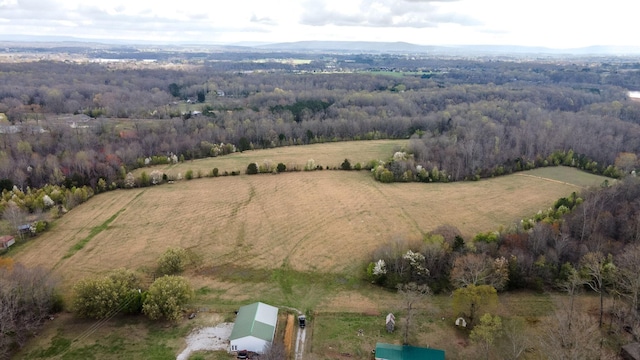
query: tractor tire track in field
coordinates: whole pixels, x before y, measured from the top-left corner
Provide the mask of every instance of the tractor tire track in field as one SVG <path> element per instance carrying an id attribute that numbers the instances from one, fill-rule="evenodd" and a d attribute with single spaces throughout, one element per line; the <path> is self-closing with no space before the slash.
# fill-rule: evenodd
<path id="1" fill-rule="evenodd" d="M 235 236 L 233 240 L 234 244 L 230 251 L 220 256 L 220 259 L 224 259 L 227 262 L 232 263 L 242 259 L 247 250 L 247 246 L 251 246 L 247 242 L 247 228 L 246 219 L 241 219 L 240 216 L 247 216 L 247 211 L 245 210 L 249 207 L 256 195 L 256 190 L 250 179 L 243 177 L 238 178 L 243 179 L 248 186 L 247 198 L 243 200 L 233 202 L 232 204 L 229 204 L 231 208 L 228 216 L 228 220 L 223 228 L 230 234 L 235 232 Z"/>
<path id="2" fill-rule="evenodd" d="M 557 183 L 579 188 L 581 189 L 585 189 L 585 187 L 579 185 L 566 182 L 538 176 L 526 174 L 517 173 L 513 175 L 528 177 L 542 180 Z"/>
<path id="3" fill-rule="evenodd" d="M 385 184 L 377 182 L 373 187 L 381 196 L 386 202 L 385 206 L 390 207 L 393 205 L 400 210 L 402 217 L 409 221 L 418 232 L 424 236 L 425 233 L 416 220 L 406 209 L 404 206 L 395 206 L 396 202 L 391 201 L 388 194 L 381 190 L 381 186 L 392 186 L 392 184 Z M 387 222 L 385 218 L 381 218 L 384 219 L 387 226 L 393 227 L 393 222 Z"/>
<path id="4" fill-rule="evenodd" d="M 143 190 L 130 200 L 127 204 L 106 220 L 101 224 L 92 228 L 91 229 L 88 235 L 73 245 L 63 257 L 54 266 L 54 270 L 64 260 L 69 258 L 79 251 L 83 249 L 92 239 L 108 228 L 111 223 L 116 220 L 117 217 L 126 210 L 126 206 L 130 205 L 132 203 L 140 197 L 146 190 Z M 83 227 L 84 230 L 86 227 Z"/>

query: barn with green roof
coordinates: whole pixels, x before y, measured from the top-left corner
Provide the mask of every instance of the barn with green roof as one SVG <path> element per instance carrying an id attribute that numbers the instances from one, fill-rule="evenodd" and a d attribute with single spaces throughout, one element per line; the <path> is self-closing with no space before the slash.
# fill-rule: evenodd
<path id="1" fill-rule="evenodd" d="M 269 344 L 273 341 L 277 323 L 278 308 L 259 302 L 243 306 L 239 310 L 230 337 L 230 351 L 233 352 L 244 350 L 260 353 L 264 351 L 265 346 Z"/>
<path id="2" fill-rule="evenodd" d="M 445 360 L 445 352 L 442 350 L 404 345 L 400 345 L 381 343 L 376 343 L 375 358 L 377 360 Z"/>

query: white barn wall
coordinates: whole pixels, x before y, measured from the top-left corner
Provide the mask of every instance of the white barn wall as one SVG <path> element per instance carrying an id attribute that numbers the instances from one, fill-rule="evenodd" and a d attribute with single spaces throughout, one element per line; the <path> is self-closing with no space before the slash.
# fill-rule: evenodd
<path id="1" fill-rule="evenodd" d="M 259 353 L 263 353 L 264 349 L 268 342 L 264 340 L 255 337 L 250 336 L 241 338 L 230 341 L 230 344 L 232 351 L 246 350 Z"/>

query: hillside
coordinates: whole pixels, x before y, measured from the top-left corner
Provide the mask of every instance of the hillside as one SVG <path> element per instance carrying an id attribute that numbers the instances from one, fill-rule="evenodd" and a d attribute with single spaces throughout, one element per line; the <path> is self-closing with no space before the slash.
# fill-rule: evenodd
<path id="1" fill-rule="evenodd" d="M 169 247 L 182 247 L 191 249 L 201 256 L 203 267 L 230 265 L 240 268 L 271 269 L 279 267 L 285 263 L 294 270 L 329 272 L 354 272 L 377 246 L 394 239 L 415 239 L 443 224 L 450 224 L 459 228 L 465 237 L 506 226 L 549 206 L 558 198 L 580 190 L 583 186 L 599 184 L 603 179 L 571 168 L 558 167 L 534 170 L 482 181 L 441 184 L 402 183 L 382 184 L 374 181 L 368 171 L 324 171 L 288 173 L 277 175 L 234 176 L 198 179 L 143 189 L 121 190 L 98 195 L 58 220 L 50 231 L 19 248 L 11 256 L 23 263 L 51 268 L 62 277 L 65 287 L 90 274 L 122 267 L 148 272 L 155 267 L 156 258 Z M 71 247 L 88 238 L 88 243 L 77 253 L 70 252 Z"/>

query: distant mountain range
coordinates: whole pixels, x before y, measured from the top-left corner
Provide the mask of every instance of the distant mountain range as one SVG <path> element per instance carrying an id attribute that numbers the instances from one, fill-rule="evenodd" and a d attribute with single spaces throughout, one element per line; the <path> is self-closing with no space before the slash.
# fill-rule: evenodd
<path id="1" fill-rule="evenodd" d="M 640 47 L 600 46 L 566 49 L 556 49 L 541 47 L 518 46 L 508 45 L 457 45 L 443 46 L 419 45 L 403 42 L 359 42 L 337 41 L 301 41 L 303 42 L 280 43 L 255 46 L 257 48 L 268 50 L 297 51 L 334 51 L 390 53 L 418 53 L 451 54 L 459 55 L 467 53 L 474 54 L 539 54 L 562 55 L 568 54 L 581 55 L 633 55 L 640 54 Z"/>
<path id="2" fill-rule="evenodd" d="M 420 45 L 404 42 L 337 41 L 308 41 L 277 43 L 246 42 L 231 44 L 217 44 L 188 41 L 182 42 L 170 42 L 103 39 L 87 39 L 64 36 L 0 35 L 0 43 L 18 43 L 24 46 L 54 47 L 65 46 L 90 47 L 146 45 L 157 47 L 165 46 L 172 47 L 186 47 L 197 46 L 201 48 L 211 47 L 220 50 L 226 48 L 230 50 L 308 52 L 374 53 L 432 54 L 437 55 L 473 55 L 492 54 L 537 55 L 640 55 L 640 46 L 594 46 L 578 48 L 556 49 L 551 48 L 510 45 Z"/>

